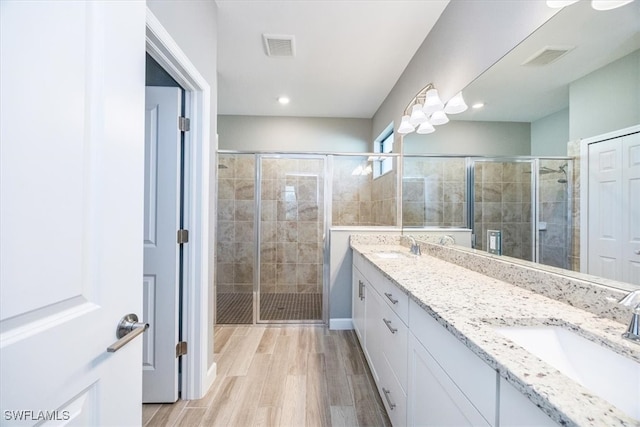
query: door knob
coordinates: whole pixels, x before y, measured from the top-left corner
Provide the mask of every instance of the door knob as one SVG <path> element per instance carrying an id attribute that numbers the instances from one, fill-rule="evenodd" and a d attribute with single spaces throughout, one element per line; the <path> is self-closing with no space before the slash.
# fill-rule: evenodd
<path id="1" fill-rule="evenodd" d="M 117 351 L 136 337 L 148 329 L 149 325 L 148 323 L 139 323 L 137 315 L 131 313 L 123 317 L 118 324 L 116 331 L 116 335 L 119 340 L 107 348 L 107 352 L 113 353 Z"/>
<path id="2" fill-rule="evenodd" d="M 634 251 L 636 255 L 640 255 L 640 249 Z"/>

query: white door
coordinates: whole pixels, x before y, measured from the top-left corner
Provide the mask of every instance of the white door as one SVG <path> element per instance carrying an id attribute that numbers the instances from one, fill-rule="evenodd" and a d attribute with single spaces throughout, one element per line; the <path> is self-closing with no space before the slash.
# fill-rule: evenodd
<path id="1" fill-rule="evenodd" d="M 622 249 L 623 271 L 623 280 L 640 286 L 640 133 L 636 133 L 622 138 L 623 164 L 623 177 L 622 181 L 623 189 L 623 201 L 622 205 L 623 209 L 622 227 L 623 243 Z"/>
<path id="2" fill-rule="evenodd" d="M 640 285 L 640 133 L 628 135 L 595 143 L 589 145 L 588 245 L 588 273 Z"/>
<path id="3" fill-rule="evenodd" d="M 622 242 L 622 223 L 620 215 L 621 210 L 620 206 L 622 198 L 622 151 L 619 140 L 614 139 L 589 145 L 589 162 L 588 231 L 588 273 L 616 280 L 622 280 L 621 246 Z"/>
<path id="4" fill-rule="evenodd" d="M 176 87 L 147 87 L 145 93 L 145 161 L 144 234 L 144 275 L 143 279 L 144 301 L 143 318 L 150 326 L 144 339 L 143 362 L 143 402 L 175 402 L 178 397 L 178 359 L 175 354 L 178 340 L 179 249 L 176 239 L 180 216 L 180 132 L 178 128 L 178 117 L 181 111 L 181 90 Z"/>
<path id="5" fill-rule="evenodd" d="M 129 312 L 141 315 L 143 255 L 140 242 L 143 226 L 145 2 L 51 1 L 0 1 L 0 187 L 0 413 L 3 425 L 32 425 L 51 418 L 74 425 L 104 425 L 123 426 L 140 424 L 142 387 L 142 339 L 136 338 L 113 354 L 105 350 L 116 341 L 116 328 L 120 319 Z"/>

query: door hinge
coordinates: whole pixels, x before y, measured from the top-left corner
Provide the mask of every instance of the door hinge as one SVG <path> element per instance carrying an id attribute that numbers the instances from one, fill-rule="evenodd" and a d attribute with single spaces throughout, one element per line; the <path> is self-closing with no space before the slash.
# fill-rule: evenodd
<path id="1" fill-rule="evenodd" d="M 178 127 L 180 131 L 185 132 L 190 130 L 190 119 L 179 115 L 178 120 Z"/>
<path id="2" fill-rule="evenodd" d="M 176 358 L 187 354 L 187 342 L 181 341 L 182 342 L 178 342 L 176 346 Z"/>
<path id="3" fill-rule="evenodd" d="M 177 231 L 177 243 L 179 244 L 183 244 L 188 243 L 189 239 L 189 233 L 187 229 L 181 229 Z"/>

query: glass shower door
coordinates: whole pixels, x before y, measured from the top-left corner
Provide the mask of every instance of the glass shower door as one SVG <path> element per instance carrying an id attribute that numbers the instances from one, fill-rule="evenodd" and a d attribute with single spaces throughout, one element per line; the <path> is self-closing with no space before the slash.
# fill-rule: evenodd
<path id="1" fill-rule="evenodd" d="M 291 156 L 260 155 L 259 160 L 258 178 L 259 192 L 258 244 L 259 261 L 257 291 L 257 321 L 262 323 L 269 322 L 282 323 L 319 322 L 323 321 L 323 283 L 325 219 L 325 156 Z"/>

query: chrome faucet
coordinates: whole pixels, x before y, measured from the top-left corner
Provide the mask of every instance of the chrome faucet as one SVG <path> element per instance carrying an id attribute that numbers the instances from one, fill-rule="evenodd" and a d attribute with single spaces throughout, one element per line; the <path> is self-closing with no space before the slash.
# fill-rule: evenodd
<path id="1" fill-rule="evenodd" d="M 455 244 L 455 239 L 450 235 L 444 235 L 440 237 L 439 244 L 445 246 L 449 244 Z"/>
<path id="2" fill-rule="evenodd" d="M 640 289 L 631 292 L 619 301 L 620 304 L 627 307 L 633 307 L 632 317 L 626 332 L 622 334 L 623 338 L 633 341 L 640 342 Z"/>
<path id="3" fill-rule="evenodd" d="M 414 238 L 410 236 L 407 237 L 410 239 L 411 245 L 410 252 L 415 255 L 421 255 L 421 250 L 419 244 L 417 244 Z"/>

